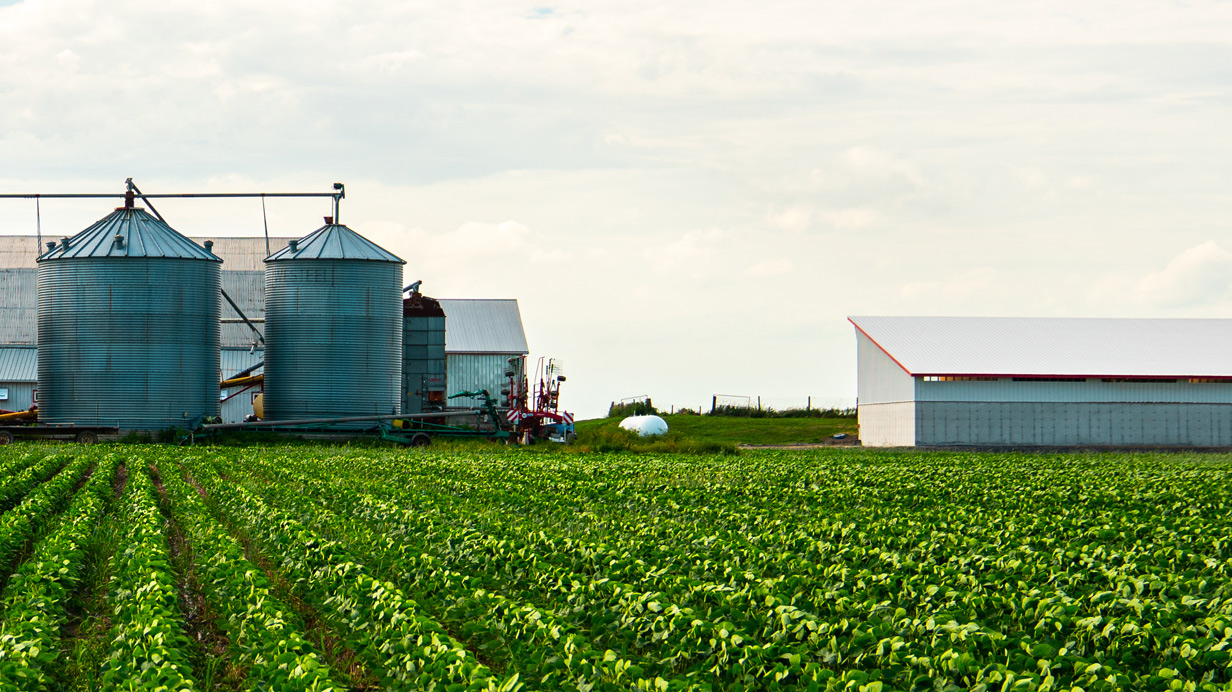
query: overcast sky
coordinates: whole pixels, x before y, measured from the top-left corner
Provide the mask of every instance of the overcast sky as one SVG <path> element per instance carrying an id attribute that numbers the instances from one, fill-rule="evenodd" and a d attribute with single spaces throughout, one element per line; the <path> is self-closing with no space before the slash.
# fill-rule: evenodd
<path id="1" fill-rule="evenodd" d="M 129 175 L 147 192 L 328 190 L 335 180 L 347 183 L 341 220 L 407 260 L 406 279 L 422 279 L 429 296 L 518 298 L 533 354 L 559 357 L 569 377 L 561 402 L 586 417 L 602 414 L 611 400 L 647 393 L 661 406 L 708 406 L 712 393 L 758 395 L 773 403 L 855 396 L 855 342 L 846 315 L 1232 316 L 1232 2 L 775 2 L 596 0 L 575 3 L 455 2 L 0 0 L 0 192 L 118 191 Z M 257 202 L 164 202 L 159 209 L 187 235 L 260 235 L 263 219 Z M 270 201 L 270 233 L 297 236 L 314 230 L 328 209 L 322 201 Z M 108 212 L 112 203 L 43 203 L 44 234 L 71 235 Z M 0 201 L 0 233 L 34 233 L 33 202 Z"/>

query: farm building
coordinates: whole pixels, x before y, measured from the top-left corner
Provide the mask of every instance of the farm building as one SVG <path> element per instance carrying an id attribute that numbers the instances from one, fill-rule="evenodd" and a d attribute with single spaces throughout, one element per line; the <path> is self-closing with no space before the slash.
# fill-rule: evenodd
<path id="1" fill-rule="evenodd" d="M 856 330 L 858 369 L 858 411 L 861 442 L 867 446 L 1121 446 L 1213 447 L 1232 446 L 1232 319 L 1120 319 L 937 317 L 850 317 Z"/>
<path id="2" fill-rule="evenodd" d="M 517 300 L 443 300 L 439 301 L 449 318 L 445 349 L 447 392 L 452 393 L 468 389 L 485 388 L 498 397 L 510 357 L 527 354 L 526 341 Z M 37 244 L 34 236 L 0 236 L 0 397 L 7 391 L 8 400 L 0 399 L 0 409 L 17 410 L 27 409 L 37 395 Z M 263 261 L 268 256 L 265 238 L 222 238 L 213 238 L 213 252 L 224 260 L 221 274 L 222 288 L 259 330 L 263 332 L 265 312 L 265 269 Z M 230 306 L 222 304 L 220 376 L 225 379 L 264 361 L 264 345 L 252 328 L 242 322 Z M 262 390 L 257 386 L 222 389 L 221 416 L 224 422 L 239 422 L 252 412 L 252 399 Z M 269 252 L 278 252 L 293 238 L 269 238 Z M 205 242 L 205 238 L 193 238 L 193 242 Z"/>
<path id="3" fill-rule="evenodd" d="M 500 392 L 509 383 L 504 373 L 510 369 L 510 359 L 528 355 L 528 348 L 517 301 L 513 299 L 441 299 L 440 303 L 446 315 L 445 345 L 448 389 L 450 394 L 465 391 L 486 390 L 500 401 Z M 465 400 L 454 403 L 460 406 L 470 406 L 475 402 Z"/>

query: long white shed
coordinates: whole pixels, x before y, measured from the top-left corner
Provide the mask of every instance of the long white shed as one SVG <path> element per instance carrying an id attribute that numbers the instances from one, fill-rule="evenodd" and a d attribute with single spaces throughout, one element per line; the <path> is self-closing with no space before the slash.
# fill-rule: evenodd
<path id="1" fill-rule="evenodd" d="M 1005 446 L 1232 447 L 1232 319 L 1024 318 L 986 317 L 849 317 L 857 332 L 859 437 L 865 446 Z"/>

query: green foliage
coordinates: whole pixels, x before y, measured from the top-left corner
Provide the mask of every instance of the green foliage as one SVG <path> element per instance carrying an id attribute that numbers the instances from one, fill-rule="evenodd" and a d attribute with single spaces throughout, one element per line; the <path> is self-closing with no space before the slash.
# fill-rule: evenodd
<path id="1" fill-rule="evenodd" d="M 669 426 L 669 435 L 679 435 L 676 448 L 683 452 L 691 446 L 703 453 L 718 453 L 724 449 L 731 449 L 740 444 L 782 444 L 823 443 L 837 433 L 844 433 L 854 439 L 858 428 L 854 419 L 836 418 L 739 418 L 671 414 L 662 416 Z M 600 447 L 606 451 L 634 450 L 643 452 L 668 451 L 650 446 L 623 446 L 618 419 L 595 419 L 576 422 L 576 428 L 580 442 L 591 441 L 588 446 L 578 447 L 585 451 L 599 451 Z"/>
<path id="2" fill-rule="evenodd" d="M 209 513 L 198 493 L 185 482 L 174 464 L 160 464 L 160 477 L 177 519 L 190 537 L 203 575 L 210 604 L 223 615 L 222 624 L 229 638 L 234 659 L 248 668 L 249 689 L 268 689 L 289 692 L 299 690 L 321 692 L 341 689 L 330 678 L 330 672 L 301 633 L 292 610 L 273 597 L 270 584 L 259 568 L 244 558 L 242 548 Z"/>
<path id="3" fill-rule="evenodd" d="M 102 667 L 101 682 L 106 689 L 160 691 L 186 691 L 196 689 L 189 666 L 187 652 L 189 644 L 182 615 L 178 606 L 175 578 L 171 565 L 168 543 L 163 531 L 165 523 L 154 500 L 154 487 L 140 459 L 148 454 L 138 453 L 128 466 L 128 479 L 122 510 L 127 520 L 127 530 L 114 561 L 114 570 L 108 599 L 113 608 L 112 644 Z"/>
<path id="4" fill-rule="evenodd" d="M 625 418 L 630 416 L 645 415 L 655 415 L 659 413 L 652 403 L 651 399 L 647 399 L 626 403 L 611 402 L 607 418 Z"/>
<path id="5" fill-rule="evenodd" d="M 84 545 L 102 513 L 117 461 L 113 454 L 99 460 L 87 485 L 75 497 L 56 530 L 41 542 L 31 558 L 23 563 L 10 580 L 3 593 L 4 619 L 0 626 L 0 691 L 11 692 L 49 688 L 52 684 L 51 665 L 56 659 L 60 628 L 67 618 L 67 604 L 71 593 L 80 580 L 84 561 Z"/>
<path id="6" fill-rule="evenodd" d="M 716 407 L 705 415 L 720 417 L 753 418 L 808 418 L 831 419 L 855 419 L 857 415 L 857 409 L 822 408 L 806 409 L 795 408 L 783 409 L 728 406 L 728 405 Z"/>
<path id="7" fill-rule="evenodd" d="M 112 565 L 110 657 L 102 668 L 102 689 L 196 689 L 185 666 L 183 617 L 165 541 L 171 526 L 183 528 L 202 589 L 230 646 L 219 659 L 240 668 L 252 689 L 331 689 L 337 650 L 318 654 L 306 640 L 298 613 L 312 611 L 315 625 L 353 654 L 351 679 L 374 680 L 387 689 L 486 690 L 866 690 L 1230 690 L 1232 682 L 1232 462 L 1227 455 L 997 454 L 836 450 L 694 454 L 565 453 L 559 448 L 492 452 L 286 446 L 268 449 L 117 448 L 82 451 L 99 466 L 82 491 L 65 503 L 84 456 L 25 492 L 15 510 L 0 516 L 15 525 L 45 505 L 33 553 L 9 581 L 0 631 L 0 690 L 89 687 L 81 680 L 57 680 L 49 671 L 63 669 L 65 610 L 89 563 L 82 549 L 103 512 L 117 458 L 128 460 L 129 485 L 111 520 L 125 529 Z M 141 470 L 151 462 L 158 467 L 171 523 L 157 511 L 151 479 Z M 726 419 L 723 423 L 817 423 L 812 419 L 763 421 Z M 19 475 L 47 462 L 41 458 L 18 463 Z M 270 582 L 276 580 L 294 599 L 279 601 Z M 1 469 L 22 451 L 0 450 Z"/>

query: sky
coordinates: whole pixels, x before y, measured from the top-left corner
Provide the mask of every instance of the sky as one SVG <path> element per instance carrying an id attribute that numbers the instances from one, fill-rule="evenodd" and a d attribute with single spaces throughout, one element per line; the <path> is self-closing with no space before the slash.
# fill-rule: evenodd
<path id="1" fill-rule="evenodd" d="M 958 0 L 835 2 L 626 0 L 569 3 L 265 1 L 0 0 L 0 192 L 119 192 L 129 176 L 147 193 L 321 191 L 346 183 L 341 221 L 407 260 L 405 277 L 439 298 L 518 298 L 533 357 L 557 357 L 568 377 L 561 403 L 584 418 L 604 414 L 610 401 L 647 394 L 662 408 L 709 406 L 713 394 L 747 395 L 780 407 L 813 402 L 855 402 L 855 338 L 847 315 L 1232 316 L 1232 2 L 992 2 Z M 158 204 L 172 226 L 192 236 L 260 235 L 263 221 L 259 202 L 182 200 Z M 270 234 L 299 237 L 316 229 L 329 208 L 322 200 L 272 200 L 267 204 Z M 109 212 L 112 203 L 43 201 L 42 233 L 69 236 Z M 0 199 L 0 233 L 35 233 L 34 203 Z"/>

